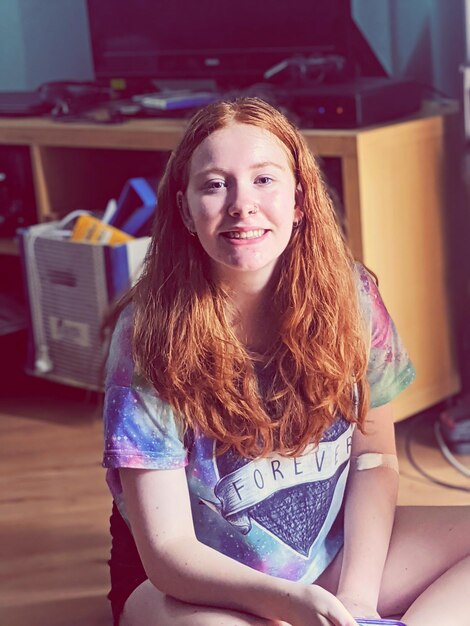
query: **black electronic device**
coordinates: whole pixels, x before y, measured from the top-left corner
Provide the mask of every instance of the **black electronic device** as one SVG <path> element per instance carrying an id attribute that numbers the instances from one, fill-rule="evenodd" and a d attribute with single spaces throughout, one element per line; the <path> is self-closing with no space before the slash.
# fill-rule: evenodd
<path id="1" fill-rule="evenodd" d="M 118 88 L 119 79 L 126 96 L 186 88 L 226 95 L 248 92 L 263 97 L 292 115 L 293 119 L 304 127 L 331 128 L 358 128 L 410 115 L 421 107 L 421 94 L 417 83 L 390 79 L 353 20 L 350 0 L 294 0 L 290 3 L 279 0 L 265 0 L 256 4 L 249 0 L 238 0 L 235 10 L 232 0 L 180 0 L 176 3 L 172 0 L 114 0 L 113 4 L 99 0 L 87 0 L 91 44 L 97 81 Z M 161 111 L 141 109 L 135 115 L 163 115 Z"/>
<path id="2" fill-rule="evenodd" d="M 41 85 L 38 90 L 44 100 L 53 104 L 51 113 L 54 118 L 66 118 L 70 116 L 78 116 L 90 109 L 94 108 L 100 104 L 109 102 L 113 96 L 112 90 L 106 87 L 89 82 L 71 81 L 51 81 Z"/>
<path id="3" fill-rule="evenodd" d="M 70 81 L 53 81 L 44 83 L 34 91 L 12 92 L 0 92 L 0 116 L 10 117 L 51 115 L 55 117 L 64 117 L 79 114 L 103 102 L 108 102 L 114 94 L 110 88 L 88 82 Z"/>
<path id="4" fill-rule="evenodd" d="M 277 88 L 276 96 L 280 105 L 294 111 L 300 125 L 305 128 L 356 128 L 376 124 L 411 115 L 420 109 L 422 101 L 422 88 L 416 82 L 405 80 L 397 80 L 380 77 L 364 77 L 334 84 L 308 85 L 304 87 Z"/>
<path id="5" fill-rule="evenodd" d="M 50 112 L 53 106 L 51 102 L 46 99 L 40 91 L 26 91 L 4 92 L 0 92 L 0 116 L 15 117 L 42 115 Z"/>
<path id="6" fill-rule="evenodd" d="M 233 0 L 144 0 L 115 0 L 109 3 L 98 0 L 87 0 L 90 34 L 96 79 L 101 80 L 124 79 L 127 83 L 144 79 L 153 80 L 158 87 L 159 81 L 213 81 L 218 88 L 237 88 L 264 80 L 264 72 L 286 59 L 299 55 L 310 57 L 340 56 L 349 61 L 343 71 L 354 75 L 353 48 L 358 30 L 353 23 L 350 0 L 265 0 L 258 2 L 239 0 L 234 4 Z M 382 75 L 386 74 L 376 59 L 374 68 Z M 369 56 L 376 56 L 369 50 Z"/>

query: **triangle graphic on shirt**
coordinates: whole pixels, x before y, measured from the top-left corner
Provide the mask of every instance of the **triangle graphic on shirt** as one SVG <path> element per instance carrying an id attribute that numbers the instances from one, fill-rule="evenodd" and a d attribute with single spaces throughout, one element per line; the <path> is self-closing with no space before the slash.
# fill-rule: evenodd
<path id="1" fill-rule="evenodd" d="M 280 490 L 242 511 L 249 519 L 256 522 L 279 540 L 303 556 L 307 557 L 327 518 L 335 491 L 335 486 L 346 465 L 344 462 L 336 470 L 333 476 L 327 479 L 304 483 Z M 237 453 L 230 450 L 215 459 L 221 479 L 234 471 L 251 463 L 249 459 L 240 458 Z M 338 419 L 326 432 L 322 441 L 336 441 L 351 425 L 343 419 Z M 249 532 L 249 526 L 245 532 Z"/>
<path id="2" fill-rule="evenodd" d="M 256 521 L 288 546 L 304 556 L 308 557 L 310 550 L 323 526 L 328 513 L 335 488 L 327 489 L 332 483 L 336 483 L 343 467 L 331 479 L 314 483 L 310 483 L 283 490 L 271 496 L 264 501 L 252 507 L 249 512 L 249 516 Z"/>

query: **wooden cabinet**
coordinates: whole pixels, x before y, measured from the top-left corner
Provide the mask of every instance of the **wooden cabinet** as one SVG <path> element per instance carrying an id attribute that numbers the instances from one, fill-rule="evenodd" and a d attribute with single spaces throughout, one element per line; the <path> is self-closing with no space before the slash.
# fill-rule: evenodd
<path id="1" fill-rule="evenodd" d="M 317 135 L 312 131 L 305 131 L 312 150 L 318 154 L 342 156 L 343 190 L 349 242 L 355 255 L 377 274 L 382 295 L 417 369 L 417 380 L 394 401 L 397 419 L 405 418 L 427 408 L 460 391 L 460 382 L 451 323 L 450 294 L 446 263 L 445 218 L 445 134 L 446 116 L 436 115 L 349 133 L 331 142 L 326 134 Z"/>
<path id="2" fill-rule="evenodd" d="M 356 258 L 362 261 L 378 275 L 382 294 L 417 369 L 417 380 L 395 402 L 396 419 L 402 419 L 425 409 L 459 391 L 460 383 L 451 328 L 444 234 L 445 203 L 445 129 L 447 112 L 440 110 L 406 120 L 363 129 L 345 130 L 304 130 L 303 134 L 315 155 L 340 159 L 342 195 L 347 224 L 349 242 Z M 78 208 L 101 210 L 129 176 L 151 175 L 161 170 L 170 150 L 176 145 L 184 129 L 184 120 L 135 120 L 122 125 L 59 124 L 43 119 L 0 119 L 0 144 L 30 146 L 39 221 L 56 218 Z M 0 251 L 11 252 L 13 243 L 0 240 Z"/>

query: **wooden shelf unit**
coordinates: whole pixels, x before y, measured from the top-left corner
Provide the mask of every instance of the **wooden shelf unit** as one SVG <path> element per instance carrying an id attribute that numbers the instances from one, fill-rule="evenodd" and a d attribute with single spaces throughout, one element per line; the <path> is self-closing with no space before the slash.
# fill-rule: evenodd
<path id="1" fill-rule="evenodd" d="M 416 116 L 407 120 L 354 130 L 303 130 L 304 135 L 313 153 L 322 157 L 335 157 L 341 160 L 343 199 L 350 245 L 356 258 L 375 271 L 379 278 L 381 292 L 416 367 L 418 375 L 415 383 L 395 401 L 396 418 L 402 419 L 425 409 L 460 391 L 460 386 L 450 320 L 444 232 L 445 160 L 445 126 L 449 111 L 444 109 Z M 102 210 L 117 188 L 130 176 L 157 174 L 182 135 L 186 121 L 182 120 L 134 120 L 122 125 L 62 124 L 43 119 L 0 119 L 0 144 L 29 146 L 33 173 L 39 221 L 54 219 L 78 208 Z M 4 240 L 0 244 L 0 251 L 11 253 L 13 244 Z"/>

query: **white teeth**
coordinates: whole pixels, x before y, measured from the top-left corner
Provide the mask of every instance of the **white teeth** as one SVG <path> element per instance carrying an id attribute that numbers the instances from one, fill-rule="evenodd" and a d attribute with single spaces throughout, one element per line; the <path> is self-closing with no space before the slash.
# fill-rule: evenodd
<path id="1" fill-rule="evenodd" d="M 244 231 L 231 231 L 226 233 L 226 237 L 233 239 L 248 239 L 260 237 L 266 232 L 262 229 L 258 230 Z"/>

